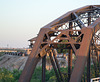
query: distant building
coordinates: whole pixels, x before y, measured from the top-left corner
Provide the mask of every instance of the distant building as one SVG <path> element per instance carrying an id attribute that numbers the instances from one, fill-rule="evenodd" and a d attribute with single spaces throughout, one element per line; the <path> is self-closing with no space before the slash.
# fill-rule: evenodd
<path id="1" fill-rule="evenodd" d="M 8 49 L 4 48 L 6 49 L 0 49 L 0 52 L 17 52 L 17 50 L 12 49 Z"/>

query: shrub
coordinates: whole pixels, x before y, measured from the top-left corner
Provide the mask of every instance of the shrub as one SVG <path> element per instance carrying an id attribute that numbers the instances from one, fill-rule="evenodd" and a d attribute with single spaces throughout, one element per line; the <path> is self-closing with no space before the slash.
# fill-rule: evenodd
<path id="1" fill-rule="evenodd" d="M 16 69 L 14 69 L 12 73 L 14 78 L 14 81 L 17 81 L 18 80 L 20 76 L 22 71 L 20 71 Z"/>
<path id="2" fill-rule="evenodd" d="M 12 73 L 6 69 L 4 68 L 0 68 L 0 82 L 14 82 L 14 78 Z"/>

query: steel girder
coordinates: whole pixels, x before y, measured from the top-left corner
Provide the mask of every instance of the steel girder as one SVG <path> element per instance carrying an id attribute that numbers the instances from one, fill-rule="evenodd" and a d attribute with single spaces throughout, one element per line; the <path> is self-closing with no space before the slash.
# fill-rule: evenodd
<path id="1" fill-rule="evenodd" d="M 41 59 L 42 57 L 42 60 L 47 53 L 51 54 L 49 55 L 51 59 L 52 60 L 52 54 L 55 54 L 53 50 L 54 49 L 72 49 L 75 54 L 77 59 L 76 60 L 75 65 L 73 71 L 71 71 L 71 73 L 69 81 L 72 82 L 81 82 L 81 80 L 85 65 L 89 56 L 88 54 L 91 46 L 92 45 L 94 45 L 96 50 L 100 50 L 95 43 L 92 44 L 92 41 L 95 39 L 93 38 L 95 34 L 100 28 L 100 5 L 89 5 L 69 12 L 58 18 L 52 22 L 42 28 L 41 29 L 36 39 L 31 53 L 28 59 L 21 75 L 19 79 L 19 82 L 30 82 L 32 75 L 33 74 L 37 64 Z M 56 64 L 53 61 L 51 61 L 52 64 L 56 73 L 56 75 L 58 79 L 59 79 L 59 76 L 57 76 L 58 75 L 56 71 L 57 71 L 57 67 L 59 69 L 59 73 L 62 78 L 60 71 L 59 66 L 57 63 L 56 61 Z M 44 79 L 45 78 L 44 75 L 46 74 L 43 74 Z M 63 82 L 63 77 L 61 81 Z M 45 67 L 42 68 L 45 69 Z M 57 61 L 56 59 L 54 60 Z M 44 63 L 45 65 L 45 60 Z M 60 48 L 59 46 L 60 44 Z M 44 71 L 45 73 L 45 70 Z M 59 80 L 58 81 L 60 82 Z"/>

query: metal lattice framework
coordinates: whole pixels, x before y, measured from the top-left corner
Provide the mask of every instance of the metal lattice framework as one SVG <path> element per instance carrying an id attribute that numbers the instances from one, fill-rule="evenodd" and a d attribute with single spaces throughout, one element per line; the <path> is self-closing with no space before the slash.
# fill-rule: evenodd
<path id="1" fill-rule="evenodd" d="M 67 49 L 69 50 L 68 61 L 68 77 L 70 82 L 81 82 L 81 80 L 84 70 L 86 63 L 87 65 L 87 82 L 90 82 L 90 60 L 91 56 L 93 57 L 94 55 L 97 56 L 97 60 L 100 64 L 99 58 L 100 46 L 100 5 L 89 5 L 91 6 L 86 6 L 69 12 L 60 17 L 42 28 L 41 29 L 36 39 L 31 53 L 27 61 L 23 71 L 20 77 L 19 82 L 28 82 L 30 81 L 35 69 L 38 62 L 42 59 L 42 82 L 45 82 L 45 74 L 46 58 L 46 54 L 48 53 L 51 60 L 51 63 L 54 69 L 55 73 L 57 77 L 57 81 L 60 82 L 64 82 L 64 80 L 61 73 L 57 58 L 56 59 L 56 54 L 54 49 Z M 76 57 L 76 58 L 75 64 L 72 72 L 72 69 L 72 53 L 74 53 Z M 60 48 L 59 46 L 60 44 Z M 59 79 L 60 78 L 62 79 Z"/>

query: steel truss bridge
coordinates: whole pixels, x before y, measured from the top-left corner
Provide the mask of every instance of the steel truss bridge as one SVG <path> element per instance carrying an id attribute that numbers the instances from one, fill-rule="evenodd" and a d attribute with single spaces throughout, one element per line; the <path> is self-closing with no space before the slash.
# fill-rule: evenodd
<path id="1" fill-rule="evenodd" d="M 51 62 L 52 66 L 55 72 L 56 77 L 58 82 L 65 82 L 62 75 L 58 61 L 56 57 L 55 49 L 68 49 L 69 53 L 68 58 L 68 82 L 81 82 L 82 76 L 83 74 L 84 76 L 84 71 L 85 65 L 87 68 L 87 82 L 90 82 L 91 76 L 90 66 L 92 61 L 96 68 L 97 69 L 99 69 L 99 74 L 100 72 L 100 61 L 99 59 L 100 55 L 99 51 L 100 53 L 100 5 L 89 5 L 69 12 L 65 14 L 48 24 L 42 28 L 41 28 L 39 33 L 36 39 L 30 55 L 28 59 L 21 75 L 19 79 L 19 82 L 30 82 L 32 75 L 33 74 L 35 69 L 38 62 L 42 59 L 42 82 L 45 82 L 46 60 L 46 56 L 48 52 Z M 76 57 L 76 61 L 75 62 L 73 70 L 72 68 L 72 53 L 74 53 Z M 96 66 L 95 62 L 99 64 L 99 66 Z M 93 59 L 95 56 L 96 60 Z M 100 76 L 100 75 L 97 75 L 97 77 Z M 95 73 L 97 73 L 96 70 Z M 60 44 L 60 48 L 59 46 Z"/>

